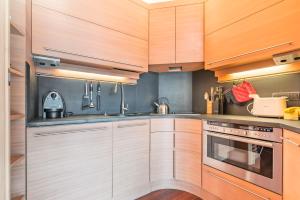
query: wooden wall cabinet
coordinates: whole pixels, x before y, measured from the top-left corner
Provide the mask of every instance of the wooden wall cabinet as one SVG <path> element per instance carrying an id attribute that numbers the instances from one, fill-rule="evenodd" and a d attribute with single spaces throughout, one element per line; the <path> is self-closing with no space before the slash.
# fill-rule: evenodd
<path id="1" fill-rule="evenodd" d="M 59 3 L 52 1 L 41 1 L 35 0 L 32 6 L 32 54 L 61 58 L 62 62 L 83 65 L 87 65 L 104 68 L 114 68 L 138 72 L 144 72 L 148 71 L 148 38 L 146 32 L 148 32 L 146 21 L 149 12 L 140 6 L 135 7 L 128 1 L 131 6 L 126 10 L 121 12 L 120 9 L 125 7 L 124 2 L 117 6 L 117 1 L 105 1 L 105 7 L 93 5 L 93 1 L 86 1 L 79 7 L 70 1 L 60 1 Z M 84 7 L 89 8 L 95 6 L 90 12 L 85 11 L 81 12 Z M 102 13 L 97 10 L 97 14 L 95 14 L 97 8 L 107 10 Z M 112 13 L 117 13 L 114 18 Z M 128 11 L 127 16 L 123 14 Z M 114 6 L 116 10 L 112 10 Z M 65 6 L 60 7 L 61 4 Z M 136 12 L 138 14 L 131 14 Z"/>
<path id="2" fill-rule="evenodd" d="M 113 123 L 113 193 L 113 199 L 131 200 L 150 192 L 149 170 L 150 138 L 150 124 L 149 120 L 132 120 L 130 121 L 121 121 Z"/>
<path id="3" fill-rule="evenodd" d="M 283 199 L 285 200 L 289 200 L 300 199 L 300 193 L 299 189 L 300 181 L 300 174 L 299 170 L 300 160 L 300 134 L 286 130 L 284 130 L 283 151 Z"/>
<path id="4" fill-rule="evenodd" d="M 174 146 L 174 119 L 151 119 L 151 138 L 150 145 L 151 143 L 150 150 L 150 178 L 151 182 L 163 180 L 170 180 L 174 178 L 173 170 L 174 166 L 174 158 L 173 154 Z"/>
<path id="5" fill-rule="evenodd" d="M 201 120 L 191 119 L 175 119 L 175 179 L 189 183 L 201 188 L 201 168 L 202 162 L 201 158 L 202 158 L 201 152 L 202 152 L 201 148 L 202 134 L 202 124 Z"/>
<path id="6" fill-rule="evenodd" d="M 96 124 L 72 125 L 35 128 L 27 128 L 27 194 L 28 200 L 39 200 L 43 199 L 56 200 L 87 199 L 94 200 L 98 199 L 111 200 L 112 196 L 112 123 L 100 123 Z"/>
<path id="7" fill-rule="evenodd" d="M 244 0 L 230 4 L 225 0 L 218 1 L 216 0 L 209 0 L 205 2 L 205 69 L 215 70 L 227 67 L 231 67 L 249 63 L 271 59 L 272 55 L 296 49 L 300 47 L 300 41 L 298 34 L 300 30 L 298 26 L 294 26 L 300 18 L 300 6 L 298 0 L 278 0 L 254 1 Z"/>
<path id="8" fill-rule="evenodd" d="M 202 171 L 202 183 L 203 189 L 209 192 L 223 200 L 267 200 L 267 199 L 272 200 L 282 200 L 281 196 L 268 190 L 259 187 L 255 185 L 230 175 L 207 166 L 203 164 Z"/>
<path id="9" fill-rule="evenodd" d="M 186 5 L 175 7 L 162 8 L 150 10 L 149 19 L 149 65 L 177 64 L 188 63 L 199 63 L 203 62 L 203 37 L 204 33 L 203 29 L 204 23 L 203 12 L 203 4 L 193 4 L 191 5 Z"/>

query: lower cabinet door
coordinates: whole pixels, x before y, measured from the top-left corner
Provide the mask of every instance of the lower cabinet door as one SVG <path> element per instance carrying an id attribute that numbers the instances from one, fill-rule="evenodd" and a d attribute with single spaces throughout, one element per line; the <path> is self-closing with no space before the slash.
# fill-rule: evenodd
<path id="1" fill-rule="evenodd" d="M 224 200 L 280 200 L 283 198 L 279 195 L 274 193 L 237 178 L 224 173 L 209 167 L 203 165 L 203 170 L 202 183 L 203 189 L 207 191 Z"/>
<path id="2" fill-rule="evenodd" d="M 84 200 L 111 200 L 112 196 L 112 123 L 102 123 L 104 124 L 58 126 L 38 128 L 29 128 L 27 131 L 27 200 Z"/>
<path id="3" fill-rule="evenodd" d="M 199 187 L 201 187 L 201 155 L 202 154 L 193 152 L 187 151 L 175 150 L 175 179 L 189 183 Z"/>
<path id="4" fill-rule="evenodd" d="M 172 132 L 154 132 L 156 133 L 151 133 L 151 137 L 150 158 L 150 178 L 151 182 L 153 182 L 161 180 L 168 180 L 173 179 L 174 174 L 173 173 L 173 166 L 174 158 L 173 160 L 174 133 Z"/>
<path id="5" fill-rule="evenodd" d="M 149 162 L 150 158 L 149 159 L 150 150 L 149 146 L 150 140 L 150 125 L 149 120 L 134 120 L 128 121 L 115 122 L 113 126 L 114 130 L 113 137 L 113 194 L 114 200 L 120 199 L 121 200 L 131 200 L 150 192 Z"/>

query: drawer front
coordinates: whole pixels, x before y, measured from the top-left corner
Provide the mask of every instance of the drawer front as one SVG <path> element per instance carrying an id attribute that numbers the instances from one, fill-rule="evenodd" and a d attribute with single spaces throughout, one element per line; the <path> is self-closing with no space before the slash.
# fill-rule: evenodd
<path id="1" fill-rule="evenodd" d="M 173 179 L 173 149 L 154 149 L 156 150 L 151 150 L 150 157 L 150 178 L 151 182 L 153 182 L 161 180 L 168 180 Z"/>
<path id="2" fill-rule="evenodd" d="M 27 175 L 27 197 L 31 200 L 39 200 L 43 199 L 58 200 L 88 199 L 93 200 L 100 199 L 107 200 L 111 199 L 112 193 L 112 129 L 101 130 L 96 127 L 100 125 L 84 126 L 75 130 L 76 125 L 70 126 L 66 126 L 35 128 L 28 129 L 27 134 L 27 164 L 28 168 Z M 86 130 L 81 130 L 85 126 Z M 93 129 L 88 129 L 88 127 L 93 127 Z M 56 130 L 60 127 L 60 131 Z"/>
<path id="3" fill-rule="evenodd" d="M 271 192 L 262 188 L 256 186 L 247 182 L 211 168 L 204 165 L 202 172 L 203 175 L 202 180 L 203 188 L 209 192 L 217 196 L 223 200 L 241 200 L 239 199 L 248 200 L 280 200 L 283 198 L 279 195 Z"/>
<path id="4" fill-rule="evenodd" d="M 200 134 L 201 134 L 202 128 L 202 121 L 197 119 L 175 119 L 175 131 L 184 132 L 194 132 Z"/>
<path id="5" fill-rule="evenodd" d="M 201 187 L 201 154 L 199 153 L 195 153 L 184 151 L 176 150 L 175 153 L 175 179 L 189 183 L 199 187 Z"/>
<path id="6" fill-rule="evenodd" d="M 175 149 L 178 150 L 183 150 L 188 151 L 197 152 L 201 154 L 202 151 L 201 150 L 202 143 L 201 142 L 202 138 L 200 134 L 191 133 L 183 132 L 176 132 L 175 137 Z"/>
<path id="7" fill-rule="evenodd" d="M 172 132 L 154 132 L 156 133 L 151 133 L 151 150 L 168 149 L 169 149 L 173 150 L 174 146 L 174 133 Z"/>
<path id="8" fill-rule="evenodd" d="M 116 30 L 129 35 L 146 40 L 148 39 L 148 10 L 130 1 L 110 0 L 76 0 L 75 4 L 73 0 L 33 0 L 32 3 L 50 9 L 87 21 L 115 30 Z"/>
<path id="9" fill-rule="evenodd" d="M 32 5 L 32 53 L 42 55 L 56 57 L 66 60 L 91 64 L 101 65 L 141 72 L 148 70 L 148 42 L 144 40 L 132 37 L 113 30 L 102 27 L 92 23 L 88 22 L 66 15 L 36 5 Z"/>
<path id="10" fill-rule="evenodd" d="M 164 131 L 169 132 L 174 131 L 174 119 L 168 118 L 161 118 L 159 119 L 151 119 L 151 132 L 166 132 Z"/>

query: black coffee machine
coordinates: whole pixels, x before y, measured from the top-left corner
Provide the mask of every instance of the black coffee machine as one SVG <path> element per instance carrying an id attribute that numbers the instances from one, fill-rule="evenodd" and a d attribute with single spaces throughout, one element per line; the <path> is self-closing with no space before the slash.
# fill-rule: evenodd
<path id="1" fill-rule="evenodd" d="M 54 90 L 49 92 L 44 96 L 43 101 L 43 118 L 46 119 L 50 119 L 63 118 L 66 110 L 65 103 L 63 97 L 56 91 Z"/>

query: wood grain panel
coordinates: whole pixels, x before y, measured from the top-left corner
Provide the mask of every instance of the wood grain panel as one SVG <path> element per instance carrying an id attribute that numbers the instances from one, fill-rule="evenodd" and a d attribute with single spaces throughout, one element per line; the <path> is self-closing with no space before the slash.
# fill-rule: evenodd
<path id="1" fill-rule="evenodd" d="M 151 119 L 151 132 L 165 132 L 163 131 L 169 132 L 174 130 L 174 119 L 172 118 L 160 118 L 158 119 Z"/>
<path id="2" fill-rule="evenodd" d="M 149 64 L 166 64 L 175 63 L 175 6 L 170 8 L 165 8 L 153 10 L 150 10 L 149 15 Z"/>
<path id="3" fill-rule="evenodd" d="M 183 132 L 176 132 L 175 135 L 175 146 L 176 150 L 182 150 L 201 153 L 201 146 L 202 135 L 193 133 Z"/>
<path id="4" fill-rule="evenodd" d="M 265 1 L 257 0 L 240 0 L 230 4 L 227 0 L 207 0 L 205 3 L 205 15 L 206 19 L 205 28 L 205 33 L 206 35 L 223 28 L 248 17 L 258 12 L 263 12 L 263 10 L 267 8 L 283 1 L 284 0 L 263 0 Z"/>
<path id="5" fill-rule="evenodd" d="M 203 56 L 204 50 L 204 8 L 203 4 L 195 4 L 191 5 L 183 6 L 176 7 L 176 63 L 204 62 L 204 54 Z"/>
<path id="6" fill-rule="evenodd" d="M 263 11 L 264 12 L 259 12 L 211 34 L 205 37 L 205 68 L 213 70 L 245 64 L 264 60 L 271 59 L 272 55 L 288 51 L 294 50 L 300 47 L 300 41 L 298 35 L 299 31 L 299 27 L 292 26 L 300 19 L 300 8 L 298 0 L 285 0 Z M 283 30 L 282 27 L 286 27 Z"/>
<path id="7" fill-rule="evenodd" d="M 32 11 L 32 53 L 37 54 L 61 58 L 65 62 L 80 62 L 102 66 L 124 69 L 141 72 L 144 72 L 148 70 L 148 42 L 144 40 L 128 36 L 128 35 L 87 22 L 71 16 L 65 15 L 33 4 Z"/>
<path id="8" fill-rule="evenodd" d="M 289 200 L 300 199 L 300 193 L 299 189 L 300 181 L 299 176 L 300 178 L 300 173 L 297 167 L 300 163 L 300 147 L 296 145 L 300 143 L 300 137 L 299 133 L 295 133 L 287 130 L 284 130 L 284 137 L 289 140 L 284 140 L 283 147 L 283 199 L 285 200 Z M 294 144 L 290 142 L 294 142 L 296 144 Z"/>
<path id="9" fill-rule="evenodd" d="M 27 131 L 27 139 L 28 143 L 27 150 L 28 161 L 27 184 L 27 195 L 30 200 L 51 199 L 56 200 L 95 199 L 111 200 L 112 196 L 112 123 L 99 123 L 101 124 L 77 125 L 35 128 L 29 128 Z"/>
<path id="10" fill-rule="evenodd" d="M 201 155 L 200 153 L 196 153 L 185 151 L 177 150 L 176 148 L 175 153 L 175 179 L 189 183 L 199 187 L 201 187 Z"/>
<path id="11" fill-rule="evenodd" d="M 201 134 L 202 130 L 202 121 L 197 119 L 181 119 L 177 118 L 179 119 L 175 119 L 175 131 L 184 132 L 194 132 L 200 134 Z"/>
<path id="12" fill-rule="evenodd" d="M 150 153 L 150 179 L 152 182 L 162 180 L 168 180 L 173 179 L 173 161 L 174 137 L 174 133 L 172 132 L 154 132 L 156 133 L 151 133 L 151 139 L 150 144 L 151 142 Z"/>
<path id="13" fill-rule="evenodd" d="M 126 0 L 77 0 L 75 4 L 73 0 L 33 0 L 33 4 L 39 5 L 56 11 L 94 23 L 115 30 L 119 31 L 126 34 L 146 40 L 148 40 L 148 10 L 130 1 Z"/>
<path id="14" fill-rule="evenodd" d="M 241 200 L 239 199 L 248 200 L 267 200 L 265 199 L 274 200 L 280 200 L 283 198 L 279 195 L 259 187 L 247 182 L 235 177 L 229 175 L 214 169 L 203 165 L 202 171 L 203 177 L 202 176 L 203 189 L 204 189 L 213 194 L 224 200 Z"/>
<path id="15" fill-rule="evenodd" d="M 150 190 L 149 164 L 150 158 L 149 156 L 150 152 L 150 124 L 149 120 L 134 120 L 130 121 L 122 121 L 113 123 L 113 199 L 134 199 L 149 192 Z"/>

